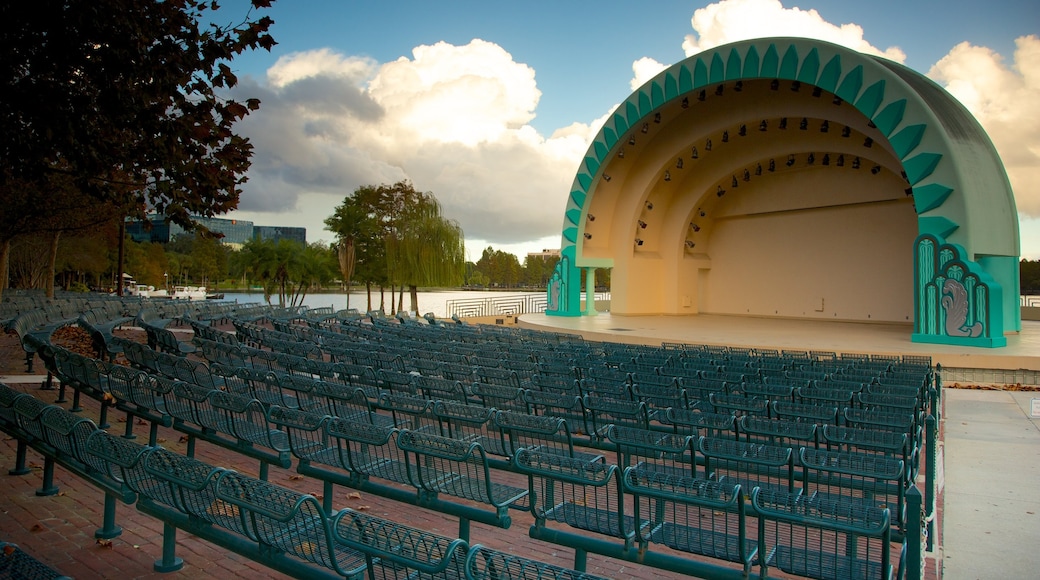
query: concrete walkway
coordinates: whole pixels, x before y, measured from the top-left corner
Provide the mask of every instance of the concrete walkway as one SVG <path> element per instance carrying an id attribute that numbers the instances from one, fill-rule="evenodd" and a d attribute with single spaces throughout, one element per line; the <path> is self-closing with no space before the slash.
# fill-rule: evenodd
<path id="1" fill-rule="evenodd" d="M 944 580 L 957 580 L 1040 577 L 1040 429 L 1040 419 L 1030 417 L 1031 398 L 1040 398 L 1040 392 L 1018 392 L 945 389 L 945 490 L 943 524 Z"/>

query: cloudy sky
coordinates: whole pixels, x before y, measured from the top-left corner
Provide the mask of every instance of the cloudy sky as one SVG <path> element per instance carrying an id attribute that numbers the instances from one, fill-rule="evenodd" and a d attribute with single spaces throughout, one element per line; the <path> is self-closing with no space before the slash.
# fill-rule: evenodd
<path id="1" fill-rule="evenodd" d="M 997 146 L 1014 187 L 1022 228 L 1022 257 L 1040 259 L 1040 5 L 1034 0 L 876 0 L 870 3 L 841 0 L 722 0 L 718 2 L 661 0 L 644 4 L 623 0 L 530 0 L 508 3 L 483 1 L 280 0 L 271 11 L 276 49 L 244 55 L 233 63 L 240 80 L 236 96 L 261 98 L 262 107 L 239 126 L 255 145 L 254 162 L 235 217 L 265 225 L 306 226 L 308 241 L 335 241 L 322 222 L 358 186 L 410 179 L 418 190 L 434 192 L 447 216 L 462 224 L 469 257 L 475 261 L 487 245 L 523 256 L 542 248 L 558 248 L 566 197 L 579 161 L 607 115 L 637 87 L 668 66 L 698 52 L 733 41 L 766 36 L 800 36 L 818 38 L 901 62 L 941 83 L 976 115 Z M 245 0 L 224 0 L 223 17 L 244 15 Z"/>

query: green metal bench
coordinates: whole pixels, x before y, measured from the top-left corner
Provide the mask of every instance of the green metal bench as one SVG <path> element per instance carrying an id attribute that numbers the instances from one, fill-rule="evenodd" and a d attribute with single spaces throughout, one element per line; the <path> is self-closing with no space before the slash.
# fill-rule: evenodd
<path id="1" fill-rule="evenodd" d="M 590 395 L 584 395 L 583 402 L 586 418 L 586 431 L 590 437 L 601 440 L 606 437 L 606 430 L 610 425 L 615 424 L 645 429 L 649 427 L 650 417 L 645 403 L 638 401 L 622 400 Z"/>
<path id="2" fill-rule="evenodd" d="M 334 541 L 328 516 L 314 497 L 229 471 L 157 448 L 145 458 L 145 477 L 140 480 L 139 510 L 164 522 L 163 558 L 155 563 L 155 571 L 166 572 L 179 570 L 183 563 L 175 554 L 177 528 L 181 529 L 296 578 L 332 577 L 362 579 L 367 571 L 366 557 L 361 553 Z"/>
<path id="3" fill-rule="evenodd" d="M 516 555 L 496 550 L 478 544 L 471 547 L 467 554 L 464 568 L 466 580 L 605 580 L 607 579 L 574 570 L 553 565 Z"/>
<path id="4" fill-rule="evenodd" d="M 484 449 L 479 443 L 464 441 L 422 432 L 404 430 L 399 433 L 397 443 L 404 452 L 412 481 L 420 491 L 420 503 L 436 498 L 439 493 L 474 501 L 491 506 L 506 529 L 509 525 L 508 507 L 527 497 L 528 489 L 515 487 L 499 481 L 493 474 Z"/>
<path id="5" fill-rule="evenodd" d="M 893 571 L 890 556 L 891 547 L 888 508 L 870 508 L 806 496 L 775 494 L 756 489 L 752 491 L 752 506 L 758 515 L 761 576 L 766 577 L 771 566 L 789 574 L 825 580 L 892 579 Z"/>
<path id="6" fill-rule="evenodd" d="M 620 468 L 637 467 L 643 470 L 670 474 L 676 476 L 694 477 L 696 473 L 696 461 L 694 456 L 692 436 L 616 425 L 611 425 L 607 431 L 607 438 L 616 448 L 617 464 Z"/>
<path id="7" fill-rule="evenodd" d="M 516 469 L 528 476 L 532 504 L 531 509 L 536 521 L 533 528 L 544 529 L 547 522 L 557 522 L 575 528 L 604 535 L 622 540 L 626 549 L 633 545 L 636 532 L 636 519 L 626 512 L 621 486 L 621 472 L 616 465 L 599 462 L 590 462 L 558 455 L 521 449 L 514 455 L 513 462 Z M 576 561 L 576 569 L 584 569 L 580 562 Z"/>
<path id="8" fill-rule="evenodd" d="M 599 461 L 604 458 L 600 452 L 576 449 L 570 428 L 564 419 L 558 417 L 501 411 L 497 411 L 493 417 L 494 424 L 506 437 L 506 454 L 510 457 L 522 448 L 577 458 L 586 461 Z"/>
<path id="9" fill-rule="evenodd" d="M 102 527 L 95 531 L 95 537 L 107 539 L 119 536 L 122 530 L 115 524 L 115 508 L 117 500 L 130 505 L 137 499 L 134 492 L 125 485 L 123 481 L 112 477 L 108 473 L 94 469 L 88 460 L 87 440 L 99 430 L 92 421 L 65 410 L 55 405 L 46 405 L 34 397 L 26 394 L 12 397 L 7 393 L 3 398 L 9 402 L 9 415 L 14 421 L 0 423 L 0 427 L 19 440 L 19 449 L 15 469 L 8 473 L 12 475 L 23 475 L 30 472 L 24 465 L 25 457 L 23 443 L 39 452 L 44 458 L 41 488 L 35 493 L 39 496 L 52 496 L 60 491 L 54 483 L 54 465 L 59 465 L 105 493 L 105 504 Z"/>
<path id="10" fill-rule="evenodd" d="M 90 336 L 94 350 L 98 358 L 104 360 L 107 356 L 110 360 L 123 351 L 114 340 L 114 331 L 121 326 L 133 321 L 134 317 L 108 311 L 100 308 L 95 308 L 82 313 L 76 322 L 80 327 L 87 331 Z"/>
<path id="11" fill-rule="evenodd" d="M 806 449 L 800 450 L 803 469 L 803 486 L 805 494 L 812 494 L 819 498 L 838 500 L 851 505 L 866 508 L 884 508 L 890 510 L 892 523 L 896 530 L 893 536 L 901 540 L 901 534 L 905 529 L 907 513 L 906 494 L 908 486 L 906 469 L 901 459 L 866 453 Z"/>
<path id="12" fill-rule="evenodd" d="M 663 414 L 658 414 L 658 419 L 662 424 L 672 426 L 674 433 L 693 436 L 704 435 L 719 437 L 733 437 L 736 433 L 736 418 L 733 414 L 706 412 L 695 409 L 684 409 L 672 407 L 665 410 Z"/>
<path id="13" fill-rule="evenodd" d="M 260 461 L 261 478 L 265 478 L 270 464 L 287 469 L 291 464 L 291 453 L 286 433 L 278 429 L 270 419 L 270 411 L 255 399 L 215 389 L 209 389 L 180 381 L 171 381 L 165 402 L 166 409 L 174 418 L 173 428 L 188 435 L 188 454 L 193 457 L 197 438 L 206 441 Z"/>
<path id="14" fill-rule="evenodd" d="M 368 557 L 373 578 L 462 578 L 465 573 L 467 544 L 463 539 L 443 537 L 423 530 L 344 508 L 336 514 L 332 523 L 333 534 L 336 541 L 355 550 L 365 553 Z"/>
<path id="15" fill-rule="evenodd" d="M 723 480 L 733 483 L 739 483 L 745 490 L 757 487 L 789 493 L 796 493 L 796 480 L 794 472 L 793 449 L 788 446 L 780 446 L 710 437 L 701 437 L 697 442 L 697 451 L 703 458 L 705 478 Z"/>
<path id="16" fill-rule="evenodd" d="M 650 544 L 660 544 L 679 551 L 739 564 L 745 576 L 749 573 L 758 550 L 756 538 L 753 530 L 749 534 L 745 497 L 740 485 L 649 470 L 639 467 L 630 467 L 625 470 L 623 482 L 625 492 L 633 496 L 635 519 L 648 524 L 640 527 L 639 538 L 641 552 L 647 550 Z"/>
<path id="17" fill-rule="evenodd" d="M 503 433 L 492 419 L 497 409 L 475 405 L 471 405 L 442 401 L 435 401 L 433 407 L 433 414 L 440 422 L 440 434 L 446 437 L 464 442 L 478 443 L 486 453 L 504 457 L 509 457 Z"/>

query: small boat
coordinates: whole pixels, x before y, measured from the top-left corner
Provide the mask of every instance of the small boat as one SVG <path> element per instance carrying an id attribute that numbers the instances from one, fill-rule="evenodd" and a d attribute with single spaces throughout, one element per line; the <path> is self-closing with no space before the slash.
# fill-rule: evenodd
<path id="1" fill-rule="evenodd" d="M 177 300 L 177 299 L 186 300 L 203 300 L 207 298 L 207 292 L 205 287 L 195 286 L 175 286 L 171 298 Z"/>
<path id="2" fill-rule="evenodd" d="M 157 289 L 153 286 L 149 285 L 140 285 L 130 274 L 123 273 L 123 296 L 131 297 L 152 298 L 168 298 L 170 294 L 164 289 Z"/>
<path id="3" fill-rule="evenodd" d="M 225 297 L 224 293 L 220 292 L 210 292 L 206 294 L 206 300 L 221 300 Z"/>

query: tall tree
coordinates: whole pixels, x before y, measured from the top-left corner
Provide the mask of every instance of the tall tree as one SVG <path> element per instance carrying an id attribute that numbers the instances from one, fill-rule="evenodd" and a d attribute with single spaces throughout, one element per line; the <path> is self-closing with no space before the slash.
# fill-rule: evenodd
<path id="1" fill-rule="evenodd" d="M 398 309 L 403 302 L 403 295 L 394 301 L 394 289 L 410 288 L 412 310 L 418 311 L 417 296 L 419 286 L 455 286 L 462 283 L 464 271 L 464 251 L 462 230 L 457 223 L 442 216 L 439 204 L 431 192 L 417 192 L 410 182 L 403 181 L 391 185 L 363 186 L 352 192 L 325 222 L 329 229 L 336 233 L 340 244 L 346 243 L 354 245 L 359 279 L 391 286 L 391 309 Z"/>
<path id="2" fill-rule="evenodd" d="M 209 24 L 219 7 L 215 0 L 93 0 L 89 2 L 42 0 L 0 3 L 0 200 L 7 211 L 0 213 L 0 267 L 5 263 L 4 249 L 14 237 L 34 230 L 39 220 L 51 214 L 47 181 L 55 174 L 67 176 L 78 190 L 98 201 L 139 215 L 149 208 L 190 229 L 193 215 L 212 216 L 235 208 L 253 149 L 247 140 L 234 132 L 234 124 L 260 106 L 256 98 L 239 102 L 220 94 L 238 83 L 228 63 L 244 51 L 261 47 L 269 50 L 275 43 L 268 30 L 273 21 L 268 17 L 255 18 L 252 8 L 238 24 Z M 272 0 L 252 0 L 253 9 L 266 8 Z"/>

